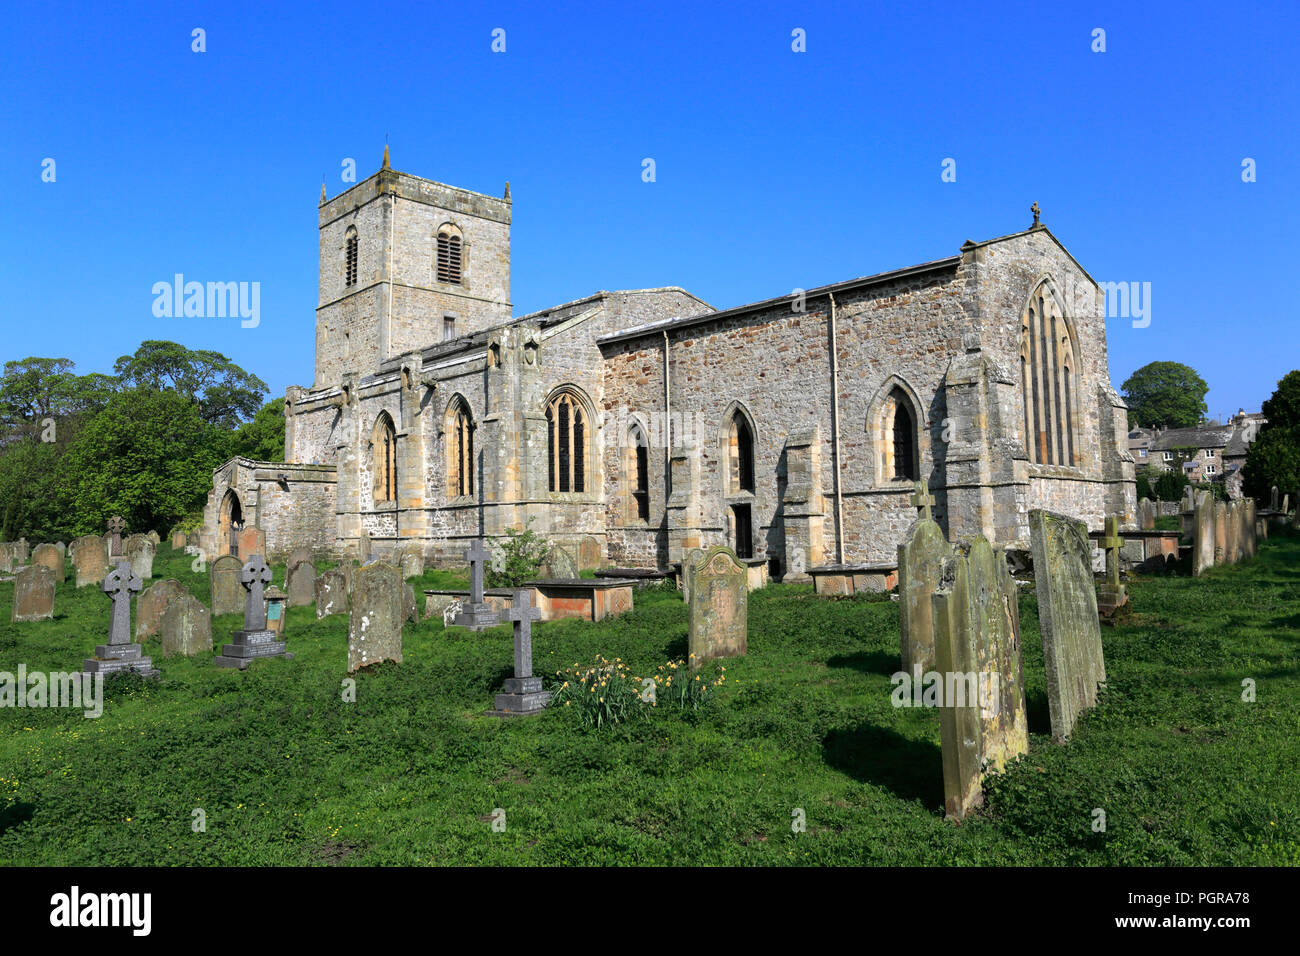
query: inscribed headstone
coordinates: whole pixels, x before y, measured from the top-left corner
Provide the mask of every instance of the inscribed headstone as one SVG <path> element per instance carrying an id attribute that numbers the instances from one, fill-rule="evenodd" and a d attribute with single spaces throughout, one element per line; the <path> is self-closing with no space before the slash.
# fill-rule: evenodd
<path id="1" fill-rule="evenodd" d="M 914 523 L 909 535 L 897 549 L 901 665 L 903 671 L 915 677 L 935 668 L 934 632 L 931 597 L 939 586 L 944 559 L 952 557 L 952 550 L 938 524 L 931 519 L 921 518 Z"/>
<path id="2" fill-rule="evenodd" d="M 348 641 L 348 673 L 353 673 L 364 667 L 385 660 L 402 661 L 402 630 L 406 614 L 403 582 L 399 568 L 383 563 L 374 563 L 358 569 L 353 575 Z"/>
<path id="3" fill-rule="evenodd" d="M 747 652 L 747 618 L 748 578 L 747 571 L 730 549 L 722 546 L 715 546 L 697 563 L 692 573 L 689 618 L 690 665 L 694 668 L 711 659 L 742 655 Z"/>

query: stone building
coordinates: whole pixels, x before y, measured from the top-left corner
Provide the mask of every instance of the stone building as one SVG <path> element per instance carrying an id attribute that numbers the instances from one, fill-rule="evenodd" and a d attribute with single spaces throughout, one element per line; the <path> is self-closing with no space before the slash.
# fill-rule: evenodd
<path id="1" fill-rule="evenodd" d="M 286 390 L 286 462 L 230 461 L 216 471 L 205 517 L 204 549 L 226 553 L 239 526 L 260 526 L 273 556 L 301 546 L 338 554 L 417 547 L 430 559 L 458 562 L 470 538 L 526 526 L 571 549 L 582 566 L 667 567 L 692 547 L 724 543 L 781 575 L 829 564 L 888 564 L 913 518 L 914 480 L 927 479 L 938 519 L 953 540 L 978 533 L 1003 546 L 1029 548 L 1028 510 L 1041 507 L 1076 515 L 1098 529 L 1107 513 L 1131 520 L 1135 507 L 1126 407 L 1109 383 L 1102 290 L 1036 216 L 1028 230 L 962 247 L 947 258 L 719 311 L 679 287 L 604 292 L 516 318 L 510 304 L 510 193 L 499 199 L 391 170 L 386 152 L 380 172 L 319 206 L 320 264 L 314 383 Z"/>

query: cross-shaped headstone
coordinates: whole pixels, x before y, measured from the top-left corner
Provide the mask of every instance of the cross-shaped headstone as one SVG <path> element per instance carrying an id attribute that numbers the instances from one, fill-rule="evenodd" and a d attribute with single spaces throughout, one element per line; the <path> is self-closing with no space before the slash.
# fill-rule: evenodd
<path id="1" fill-rule="evenodd" d="M 1030 208 L 1033 215 L 1033 225 L 1037 227 L 1040 223 L 1040 218 L 1041 210 L 1037 202 L 1035 200 Z"/>
<path id="2" fill-rule="evenodd" d="M 119 563 L 105 578 L 102 585 L 102 590 L 113 602 L 110 623 L 108 644 L 116 645 L 131 643 L 131 612 L 130 605 L 132 593 L 141 591 L 142 581 L 138 575 L 134 574 L 129 563 L 124 561 Z"/>
<path id="3" fill-rule="evenodd" d="M 471 571 L 471 602 L 475 604 L 483 604 L 484 594 L 484 562 L 490 559 L 491 554 L 483 545 L 481 540 L 476 539 L 463 557 L 470 563 Z"/>
<path id="4" fill-rule="evenodd" d="M 914 483 L 915 491 L 911 500 L 911 504 L 922 511 L 922 516 L 928 520 L 932 518 L 931 508 L 935 503 L 935 499 L 929 492 L 927 479 Z"/>
<path id="5" fill-rule="evenodd" d="M 266 611 L 264 601 L 264 587 L 272 581 L 272 570 L 267 566 L 261 555 L 254 554 L 243 566 L 240 573 L 240 581 L 247 591 L 245 609 L 244 629 L 248 631 L 266 629 Z"/>
<path id="6" fill-rule="evenodd" d="M 503 612 L 503 617 L 513 622 L 514 636 L 514 653 L 515 677 L 520 679 L 532 677 L 532 653 L 531 622 L 541 618 L 542 610 L 531 606 L 531 589 L 517 589 L 514 593 L 511 607 Z"/>
<path id="7" fill-rule="evenodd" d="M 1099 544 L 1106 552 L 1106 563 L 1107 587 L 1116 595 L 1122 595 L 1119 573 L 1120 569 L 1120 550 L 1123 545 L 1123 539 L 1119 536 L 1118 525 L 1118 518 L 1114 516 L 1108 516 L 1105 520 L 1105 535 Z"/>
<path id="8" fill-rule="evenodd" d="M 110 555 L 118 555 L 122 554 L 121 543 L 121 534 L 125 530 L 126 526 L 124 519 L 119 516 L 114 516 L 109 521 L 107 527 L 108 532 L 112 535 L 110 550 Z"/>

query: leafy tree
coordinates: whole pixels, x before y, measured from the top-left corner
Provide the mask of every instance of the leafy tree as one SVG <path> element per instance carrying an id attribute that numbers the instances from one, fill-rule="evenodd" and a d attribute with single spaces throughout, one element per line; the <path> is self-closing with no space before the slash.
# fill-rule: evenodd
<path id="1" fill-rule="evenodd" d="M 252 421 L 240 426 L 235 435 L 235 453 L 257 461 L 279 462 L 284 460 L 285 419 L 283 398 L 276 398 L 258 410 Z"/>
<path id="2" fill-rule="evenodd" d="M 116 387 L 116 380 L 100 374 L 78 376 L 73 371 L 75 365 L 70 359 L 30 357 L 22 360 L 6 362 L 0 380 L 0 419 L 9 440 L 21 435 L 33 435 L 47 431 L 45 423 L 52 420 L 55 425 L 54 431 L 73 428 L 75 417 L 103 408 Z"/>
<path id="3" fill-rule="evenodd" d="M 1151 469 L 1148 467 L 1142 467 L 1136 470 L 1136 496 L 1140 499 L 1145 498 L 1149 500 L 1155 500 L 1155 494 L 1151 482 Z"/>
<path id="4" fill-rule="evenodd" d="M 238 366 L 223 354 L 209 350 L 192 350 L 178 343 L 149 339 L 142 344 L 133 355 L 120 357 L 115 364 L 115 372 L 128 387 L 173 391 L 196 404 L 204 422 L 232 429 L 242 422 L 252 419 L 261 406 L 269 387 L 261 379 Z"/>
<path id="5" fill-rule="evenodd" d="M 32 540 L 53 540 L 68 536 L 69 517 L 62 503 L 60 463 L 64 450 L 63 446 L 28 436 L 11 443 L 0 457 L 0 540 L 15 540 L 24 536 Z"/>
<path id="6" fill-rule="evenodd" d="M 531 517 L 522 531 L 512 528 L 506 529 L 505 536 L 492 539 L 491 548 L 494 554 L 486 569 L 485 580 L 488 587 L 521 587 L 525 581 L 537 578 L 541 565 L 550 554 L 550 543 L 531 529 Z"/>
<path id="7" fill-rule="evenodd" d="M 1180 470 L 1169 469 L 1161 472 L 1156 481 L 1154 487 L 1155 497 L 1162 501 L 1179 501 L 1183 496 L 1184 490 L 1190 483 L 1190 479 Z"/>
<path id="8" fill-rule="evenodd" d="M 1271 488 L 1276 485 L 1283 494 L 1290 493 L 1294 501 L 1300 494 L 1300 370 L 1292 370 L 1282 378 L 1272 396 L 1263 403 L 1262 412 L 1268 420 L 1249 447 L 1243 473 L 1243 491 L 1248 496 L 1267 503 L 1270 499 Z"/>
<path id="9" fill-rule="evenodd" d="M 1142 427 L 1186 428 L 1195 426 L 1201 421 L 1208 409 L 1204 399 L 1209 387 L 1195 370 L 1183 364 L 1172 362 L 1152 362 L 1133 372 L 1122 386 L 1125 401 L 1129 406 L 1129 420 Z"/>

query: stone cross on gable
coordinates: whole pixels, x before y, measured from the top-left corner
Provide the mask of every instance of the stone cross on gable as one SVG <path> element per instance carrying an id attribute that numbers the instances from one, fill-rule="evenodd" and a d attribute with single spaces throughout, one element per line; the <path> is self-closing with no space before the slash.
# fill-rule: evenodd
<path id="1" fill-rule="evenodd" d="M 928 520 L 932 519 L 931 507 L 936 503 L 934 498 L 929 492 L 928 481 L 924 479 L 914 484 L 915 490 L 911 500 L 911 504 L 922 511 L 922 516 Z"/>
<path id="2" fill-rule="evenodd" d="M 134 574 L 129 563 L 124 561 L 119 563 L 105 578 L 102 585 L 102 591 L 113 600 L 108 643 L 114 645 L 131 643 L 130 605 L 132 593 L 141 591 L 142 581 L 138 575 Z"/>
<path id="3" fill-rule="evenodd" d="M 125 530 L 126 526 L 124 519 L 119 516 L 114 516 L 109 521 L 107 527 L 108 532 L 112 535 L 111 541 L 110 554 L 119 556 L 122 552 L 121 547 L 121 534 Z"/>
<path id="4" fill-rule="evenodd" d="M 239 579 L 248 592 L 246 596 L 244 630 L 263 630 L 266 626 L 266 613 L 264 601 L 264 587 L 272 581 L 272 570 L 267 566 L 261 555 L 255 554 L 242 566 Z"/>
<path id="5" fill-rule="evenodd" d="M 471 603 L 480 604 L 484 601 L 484 562 L 490 559 L 491 554 L 483 545 L 481 540 L 476 539 L 463 557 L 470 563 L 471 571 Z"/>
<path id="6" fill-rule="evenodd" d="M 1033 226 L 1037 226 L 1040 225 L 1040 218 L 1041 210 L 1037 202 L 1035 200 L 1030 208 L 1033 215 Z"/>
<path id="7" fill-rule="evenodd" d="M 1100 545 L 1106 552 L 1106 564 L 1107 586 L 1115 595 L 1119 596 L 1123 594 L 1123 589 L 1120 583 L 1120 550 L 1123 545 L 1123 541 L 1119 534 L 1118 527 L 1118 518 L 1114 516 L 1108 516 L 1105 520 L 1105 535 L 1101 540 Z"/>
<path id="8" fill-rule="evenodd" d="M 541 610 L 531 606 L 531 589 L 517 589 L 514 593 L 511 607 L 501 614 L 504 618 L 513 622 L 514 634 L 514 661 L 516 678 L 532 678 L 532 647 L 531 622 L 540 619 L 542 614 Z"/>

